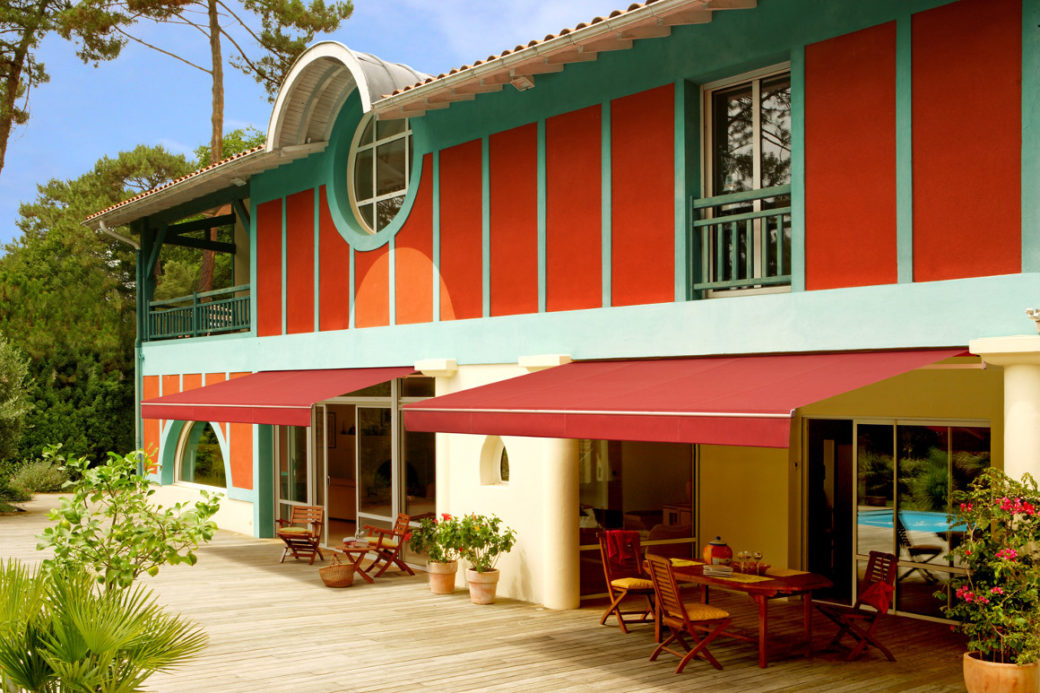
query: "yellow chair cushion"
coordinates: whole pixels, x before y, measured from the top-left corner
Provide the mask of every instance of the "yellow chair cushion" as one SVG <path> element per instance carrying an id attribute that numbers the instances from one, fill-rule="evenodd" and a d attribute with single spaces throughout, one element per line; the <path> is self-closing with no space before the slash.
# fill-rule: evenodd
<path id="1" fill-rule="evenodd" d="M 728 618 L 731 615 L 727 611 L 711 605 L 698 602 L 689 602 L 684 604 L 690 621 L 704 621 Z"/>
<path id="2" fill-rule="evenodd" d="M 619 578 L 611 581 L 611 585 L 617 588 L 626 590 L 641 589 L 653 590 L 653 585 L 650 580 L 632 577 L 628 577 L 626 578 Z"/>
<path id="3" fill-rule="evenodd" d="M 396 540 L 384 538 L 382 542 L 382 548 L 396 548 L 398 544 Z M 375 546 L 379 544 L 379 537 L 367 537 L 367 543 L 371 546 Z"/>
<path id="4" fill-rule="evenodd" d="M 307 528 L 294 526 L 278 529 L 277 532 L 279 534 L 311 534 Z"/>

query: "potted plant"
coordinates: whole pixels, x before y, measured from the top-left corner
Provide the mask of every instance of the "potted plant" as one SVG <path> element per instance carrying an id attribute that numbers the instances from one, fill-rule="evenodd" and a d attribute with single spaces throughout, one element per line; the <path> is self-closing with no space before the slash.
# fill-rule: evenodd
<path id="1" fill-rule="evenodd" d="M 449 594 L 454 593 L 460 546 L 460 522 L 447 513 L 443 513 L 439 519 L 430 517 L 423 518 L 420 522 L 420 527 L 412 531 L 409 545 L 414 552 L 428 554 L 427 571 L 430 575 L 430 590 L 436 594 Z"/>
<path id="2" fill-rule="evenodd" d="M 966 492 L 954 492 L 954 501 L 959 503 L 957 519 L 967 527 L 964 539 L 951 553 L 968 570 L 967 574 L 950 582 L 954 593 L 952 604 L 945 608 L 947 616 L 960 620 L 959 630 L 967 635 L 969 652 L 964 655 L 964 677 L 969 692 L 994 690 L 1036 692 L 1038 684 L 1038 660 L 1040 656 L 1040 547 L 1040 491 L 1035 480 L 1027 473 L 1020 482 L 993 468 L 983 471 Z"/>
<path id="3" fill-rule="evenodd" d="M 494 602 L 500 573 L 495 567 L 499 556 L 511 550 L 516 540 L 516 532 L 510 528 L 502 526 L 501 519 L 494 515 L 487 516 L 471 514 L 462 518 L 459 523 L 460 553 L 470 566 L 466 573 L 471 601 L 477 604 L 489 604 Z"/>

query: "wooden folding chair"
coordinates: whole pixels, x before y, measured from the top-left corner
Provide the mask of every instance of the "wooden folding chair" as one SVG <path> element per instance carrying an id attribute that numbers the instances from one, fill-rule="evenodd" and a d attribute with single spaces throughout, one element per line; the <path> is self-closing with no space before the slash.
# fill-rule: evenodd
<path id="1" fill-rule="evenodd" d="M 852 660 L 859 656 L 869 644 L 876 647 L 891 661 L 895 661 L 894 655 L 875 637 L 875 629 L 880 619 L 890 608 L 898 569 L 897 558 L 894 554 L 870 551 L 865 578 L 861 584 L 856 601 L 851 607 L 838 605 L 818 604 L 817 608 L 826 616 L 839 626 L 839 630 L 829 644 L 828 649 L 838 648 L 843 637 L 848 634 L 858 642 L 850 649 L 847 659 Z"/>
<path id="2" fill-rule="evenodd" d="M 322 528 L 324 509 L 319 506 L 305 506 L 293 505 L 289 521 L 278 519 L 279 528 L 276 532 L 276 536 L 286 544 L 280 562 L 284 562 L 285 558 L 290 552 L 295 559 L 309 558 L 312 565 L 316 555 L 324 561 L 319 545 Z"/>
<path id="3" fill-rule="evenodd" d="M 669 629 L 671 635 L 657 646 L 650 657 L 652 662 L 663 652 L 668 652 L 681 658 L 675 672 L 680 674 L 690 660 L 698 656 L 706 660 L 717 669 L 724 668 L 707 648 L 708 644 L 724 632 L 732 621 L 729 613 L 723 609 L 700 602 L 683 603 L 670 560 L 656 555 L 647 555 L 646 562 L 655 591 L 661 624 Z M 668 646 L 675 641 L 684 649 L 678 650 Z M 687 642 L 685 636 L 689 636 L 693 644 Z M 698 631 L 704 632 L 702 638 Z"/>
<path id="4" fill-rule="evenodd" d="M 375 561 L 364 571 L 369 574 L 378 569 L 372 577 L 379 577 L 392 565 L 396 565 L 410 575 L 414 575 L 414 571 L 401 559 L 401 552 L 409 531 L 410 516 L 402 513 L 398 515 L 392 529 L 386 529 L 367 525 L 363 528 L 368 532 L 369 551 L 376 553 Z"/>
<path id="5" fill-rule="evenodd" d="M 601 558 L 604 574 L 611 603 L 599 621 L 603 626 L 611 614 L 616 616 L 622 632 L 628 633 L 625 616 L 639 615 L 639 619 L 632 619 L 628 621 L 642 623 L 653 618 L 654 607 L 653 602 L 654 589 L 652 583 L 644 574 L 642 568 L 642 556 L 638 532 L 625 530 L 608 530 L 599 534 Z M 645 607 L 638 610 L 622 610 L 622 602 L 630 597 L 645 600 Z"/>

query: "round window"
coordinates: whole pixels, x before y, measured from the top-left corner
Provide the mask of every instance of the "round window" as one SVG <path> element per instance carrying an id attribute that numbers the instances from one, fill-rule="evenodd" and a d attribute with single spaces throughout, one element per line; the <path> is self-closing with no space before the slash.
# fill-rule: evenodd
<path id="1" fill-rule="evenodd" d="M 386 227 L 396 216 L 404 201 L 408 186 L 412 159 L 412 142 L 410 125 L 407 119 L 379 121 L 370 113 L 360 122 L 359 133 L 352 146 L 348 171 L 348 183 L 355 215 L 363 228 L 370 233 L 375 233 Z"/>

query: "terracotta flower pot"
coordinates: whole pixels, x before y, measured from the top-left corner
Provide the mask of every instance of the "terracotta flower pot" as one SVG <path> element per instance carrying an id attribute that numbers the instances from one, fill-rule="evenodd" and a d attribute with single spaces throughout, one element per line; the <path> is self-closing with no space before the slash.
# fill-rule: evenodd
<path id="1" fill-rule="evenodd" d="M 452 594 L 455 590 L 456 576 L 458 569 L 458 561 L 442 562 L 429 561 L 427 564 L 427 571 L 429 574 L 429 583 L 432 594 Z"/>
<path id="2" fill-rule="evenodd" d="M 1040 669 L 1037 662 L 1024 665 L 990 662 L 979 659 L 977 653 L 965 653 L 963 657 L 963 673 L 966 687 L 969 693 L 1036 693 L 1040 688 Z"/>
<path id="3" fill-rule="evenodd" d="M 467 569 L 466 573 L 470 594 L 471 601 L 476 604 L 489 604 L 494 603 L 500 574 L 497 568 L 487 572 L 478 572 L 471 569 Z"/>

